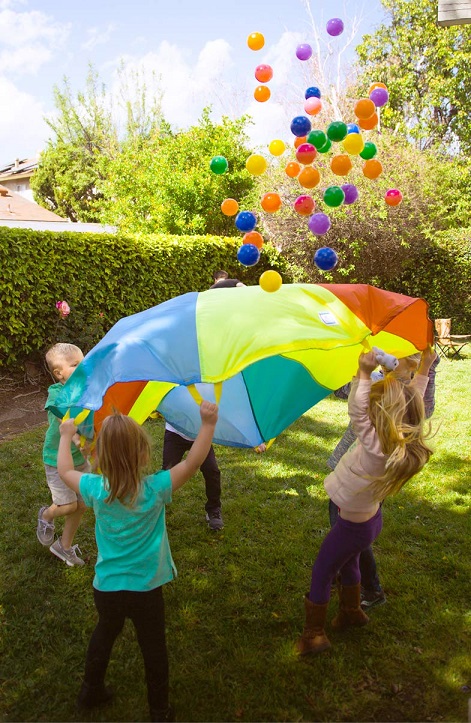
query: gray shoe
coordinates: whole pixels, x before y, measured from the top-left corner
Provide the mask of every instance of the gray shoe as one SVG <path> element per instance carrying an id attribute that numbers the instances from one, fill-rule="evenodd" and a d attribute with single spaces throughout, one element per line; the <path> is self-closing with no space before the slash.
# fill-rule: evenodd
<path id="1" fill-rule="evenodd" d="M 58 538 L 49 548 L 51 552 L 60 559 L 64 561 L 69 566 L 84 566 L 85 563 L 76 553 L 77 550 L 82 555 L 80 548 L 76 545 L 72 546 L 69 550 L 64 549 L 62 545 L 61 538 Z"/>
<path id="2" fill-rule="evenodd" d="M 208 526 L 211 530 L 216 531 L 221 530 L 224 526 L 220 508 L 216 508 L 206 513 L 206 521 L 208 522 Z"/>
<path id="3" fill-rule="evenodd" d="M 38 513 L 37 532 L 36 530 L 37 537 L 40 543 L 45 546 L 49 546 L 53 543 L 54 539 L 54 533 L 55 529 L 54 522 L 49 522 L 45 520 L 42 516 L 44 511 L 49 508 L 46 505 L 40 508 Z"/>

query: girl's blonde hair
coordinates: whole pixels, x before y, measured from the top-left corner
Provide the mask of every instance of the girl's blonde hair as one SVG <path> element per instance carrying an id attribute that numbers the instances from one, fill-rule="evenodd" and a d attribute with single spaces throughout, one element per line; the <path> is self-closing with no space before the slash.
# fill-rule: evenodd
<path id="1" fill-rule="evenodd" d="M 110 504 L 116 499 L 128 506 L 132 506 L 138 495 L 143 474 L 150 460 L 151 451 L 149 438 L 145 431 L 131 418 L 120 413 L 116 413 L 104 419 L 97 441 L 97 463 L 108 484 L 109 492 L 106 502 Z"/>
<path id="2" fill-rule="evenodd" d="M 425 414 L 423 398 L 413 385 L 405 384 L 392 376 L 388 376 L 372 385 L 369 404 L 369 415 L 378 435 L 383 453 L 388 456 L 384 475 L 371 483 L 376 499 L 381 500 L 392 494 L 397 494 L 406 482 L 424 467 L 433 452 L 425 443 L 425 439 L 430 435 L 430 431 L 424 433 Z"/>

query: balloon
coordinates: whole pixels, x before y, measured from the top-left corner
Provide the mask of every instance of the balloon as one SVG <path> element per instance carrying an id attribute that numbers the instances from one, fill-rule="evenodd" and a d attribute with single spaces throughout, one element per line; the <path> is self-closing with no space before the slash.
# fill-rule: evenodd
<path id="1" fill-rule="evenodd" d="M 282 201 L 278 193 L 270 192 L 265 194 L 264 194 L 261 200 L 261 205 L 264 211 L 268 213 L 273 213 L 279 210 L 282 204 Z"/>
<path id="2" fill-rule="evenodd" d="M 319 151 L 327 141 L 327 137 L 323 130 L 312 130 L 308 135 L 306 141 L 311 144 Z"/>
<path id="3" fill-rule="evenodd" d="M 247 44 L 250 49 L 255 51 L 261 49 L 265 43 L 264 35 L 258 32 L 254 32 L 249 35 L 247 39 Z"/>
<path id="4" fill-rule="evenodd" d="M 333 121 L 327 128 L 327 135 L 330 140 L 334 142 L 339 142 L 343 140 L 347 134 L 347 128 L 346 124 L 340 121 Z"/>
<path id="5" fill-rule="evenodd" d="M 360 119 L 359 122 L 360 127 L 364 130 L 371 130 L 377 126 L 378 122 L 378 117 L 376 111 L 370 118 L 364 119 Z"/>
<path id="6" fill-rule="evenodd" d="M 256 217 L 254 213 L 249 211 L 242 211 L 237 214 L 235 221 L 235 224 L 239 231 L 246 232 L 252 231 L 255 228 L 257 221 Z"/>
<path id="7" fill-rule="evenodd" d="M 320 181 L 320 175 L 319 171 L 315 168 L 311 166 L 306 166 L 300 173 L 298 176 L 298 180 L 300 184 L 303 188 L 311 189 L 318 185 Z"/>
<path id="8" fill-rule="evenodd" d="M 290 128 L 292 133 L 297 137 L 306 136 L 311 130 L 311 121 L 307 117 L 303 116 L 297 116 L 292 120 Z"/>
<path id="9" fill-rule="evenodd" d="M 229 216 L 233 216 L 237 213 L 239 209 L 239 205 L 237 201 L 231 198 L 227 198 L 222 202 L 221 206 L 221 210 L 224 215 Z"/>
<path id="10" fill-rule="evenodd" d="M 259 284 L 262 289 L 267 292 L 276 292 L 282 285 L 282 279 L 281 275 L 277 272 L 273 270 L 267 270 L 261 275 L 259 280 Z"/>
<path id="11" fill-rule="evenodd" d="M 257 66 L 255 70 L 255 78 L 261 83 L 267 83 L 272 79 L 273 75 L 273 70 L 271 66 L 266 64 L 262 64 Z"/>
<path id="12" fill-rule="evenodd" d="M 332 145 L 332 144 L 331 140 L 327 138 L 327 139 L 324 145 L 319 149 L 318 149 L 320 154 L 321 152 L 322 154 L 326 153 L 331 149 Z"/>
<path id="13" fill-rule="evenodd" d="M 325 204 L 330 207 L 336 207 L 340 206 L 344 202 L 345 196 L 344 192 L 341 187 L 337 186 L 329 186 L 324 192 L 323 199 Z"/>
<path id="14" fill-rule="evenodd" d="M 382 107 L 388 102 L 389 98 L 389 94 L 387 90 L 383 88 L 374 88 L 369 95 L 370 100 L 374 103 L 375 107 Z"/>
<path id="15" fill-rule="evenodd" d="M 270 99 L 271 93 L 270 89 L 266 86 L 260 85 L 255 88 L 254 93 L 254 97 L 256 101 L 261 102 L 265 102 Z"/>
<path id="16" fill-rule="evenodd" d="M 305 94 L 305 99 L 307 99 L 311 97 L 316 97 L 320 99 L 321 97 L 321 92 L 319 88 L 315 86 L 313 86 L 306 89 Z"/>
<path id="17" fill-rule="evenodd" d="M 347 126 L 347 134 L 354 133 L 360 133 L 360 129 L 358 125 L 354 123 L 348 123 Z"/>
<path id="18" fill-rule="evenodd" d="M 363 150 L 364 146 L 364 141 L 362 135 L 359 133 L 349 133 L 345 138 L 342 143 L 344 150 L 353 155 L 357 155 Z"/>
<path id="19" fill-rule="evenodd" d="M 243 244 L 251 244 L 255 246 L 260 249 L 262 248 L 264 243 L 263 238 L 259 232 L 255 231 L 251 231 L 246 233 L 243 238 Z"/>
<path id="20" fill-rule="evenodd" d="M 376 145 L 372 142 L 366 141 L 363 149 L 359 154 L 362 159 L 367 160 L 371 159 L 372 158 L 376 155 L 377 151 L 377 149 Z"/>
<path id="21" fill-rule="evenodd" d="M 304 143 L 307 142 L 307 137 L 305 136 L 299 136 L 301 137 L 296 137 L 294 141 L 294 147 L 297 148 Z"/>
<path id="22" fill-rule="evenodd" d="M 369 86 L 368 95 L 376 88 L 382 88 L 386 90 L 387 90 L 387 86 L 384 83 L 380 82 L 375 82 Z"/>
<path id="23" fill-rule="evenodd" d="M 247 171 L 253 175 L 262 175 L 266 170 L 268 166 L 267 160 L 262 156 L 258 154 L 253 154 L 246 160 L 246 167 Z"/>
<path id="24" fill-rule="evenodd" d="M 314 258 L 314 262 L 317 267 L 321 270 L 326 271 L 330 271 L 337 265 L 338 261 L 338 257 L 335 251 L 328 247 L 322 247 L 315 252 Z"/>
<path id="25" fill-rule="evenodd" d="M 367 119 L 371 117 L 375 111 L 375 105 L 373 101 L 368 98 L 362 98 L 356 102 L 354 108 L 354 112 L 357 118 L 361 120 Z"/>
<path id="26" fill-rule="evenodd" d="M 302 44 L 298 45 L 296 51 L 296 55 L 299 60 L 304 61 L 308 60 L 312 55 L 312 48 L 309 44 L 305 43 L 307 44 Z"/>
<path id="27" fill-rule="evenodd" d="M 260 257 L 260 252 L 258 248 L 254 245 L 250 244 L 243 244 L 239 249 L 237 253 L 237 258 L 239 262 L 245 266 L 253 266 L 259 261 Z"/>
<path id="28" fill-rule="evenodd" d="M 332 157 L 330 163 L 330 167 L 333 173 L 340 176 L 346 176 L 352 168 L 352 162 L 350 158 L 347 154 L 340 154 Z"/>
<path id="29" fill-rule="evenodd" d="M 294 178 L 297 177 L 301 170 L 301 167 L 299 163 L 295 162 L 291 161 L 293 162 L 289 162 L 285 168 L 285 172 L 290 178 Z"/>
<path id="30" fill-rule="evenodd" d="M 311 115 L 315 115 L 320 112 L 322 108 L 322 104 L 320 100 L 316 97 L 312 97 L 305 101 L 304 108 L 305 112 Z"/>
<path id="31" fill-rule="evenodd" d="M 301 195 L 294 201 L 294 209 L 298 214 L 303 215 L 311 215 L 315 207 L 315 203 L 311 196 L 307 195 Z"/>
<path id="32" fill-rule="evenodd" d="M 371 160 L 366 160 L 362 168 L 362 171 L 365 176 L 366 177 L 372 180 L 376 179 L 382 173 L 383 169 L 382 164 L 378 160 L 374 159 L 369 159 Z"/>
<path id="33" fill-rule="evenodd" d="M 304 143 L 299 146 L 296 153 L 296 158 L 301 164 L 306 165 L 311 164 L 317 155 L 317 151 L 313 144 L 308 143 Z"/>
<path id="34" fill-rule="evenodd" d="M 228 162 L 225 157 L 221 156 L 216 156 L 211 159 L 210 165 L 210 170 L 217 175 L 220 175 L 226 172 L 228 168 Z"/>
<path id="35" fill-rule="evenodd" d="M 329 231 L 331 224 L 329 216 L 323 213 L 316 213 L 309 218 L 308 226 L 311 232 L 316 235 L 323 235 Z"/>
<path id="36" fill-rule="evenodd" d="M 286 147 L 285 143 L 281 140 L 275 139 L 277 140 L 272 140 L 269 145 L 269 151 L 272 155 L 277 156 L 279 156 L 283 154 L 286 149 Z"/>
<path id="37" fill-rule="evenodd" d="M 397 189 L 389 189 L 385 195 L 385 201 L 387 205 L 392 206 L 397 206 L 403 201 L 403 196 L 401 192 Z"/>
<path id="38" fill-rule="evenodd" d="M 358 190 L 355 185 L 351 184 L 343 184 L 341 187 L 343 191 L 345 196 L 344 201 L 344 205 L 349 205 L 353 203 L 357 200 L 359 195 Z"/>
<path id="39" fill-rule="evenodd" d="M 328 34 L 334 37 L 338 36 L 342 33 L 344 29 L 344 25 L 343 21 L 339 18 L 332 18 L 327 22 L 326 29 Z"/>

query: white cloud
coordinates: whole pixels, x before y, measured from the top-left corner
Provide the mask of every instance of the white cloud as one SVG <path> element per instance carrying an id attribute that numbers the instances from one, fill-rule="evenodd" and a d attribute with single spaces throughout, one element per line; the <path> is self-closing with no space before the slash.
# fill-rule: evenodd
<path id="1" fill-rule="evenodd" d="M 0 115 L 0 159 L 2 163 L 7 163 L 17 158 L 23 158 L 33 156 L 44 146 L 46 140 L 49 136 L 50 131 L 43 118 L 44 112 L 42 104 L 29 94 L 20 91 L 15 85 L 5 78 L 0 77 L 0 96 L 2 100 L 2 111 Z"/>
<path id="2" fill-rule="evenodd" d="M 111 23 L 103 30 L 97 27 L 92 27 L 87 30 L 87 40 L 81 45 L 81 49 L 90 50 L 97 46 L 108 43 L 117 26 Z"/>
<path id="3" fill-rule="evenodd" d="M 18 12 L 9 9 L 9 3 L 4 0 L 0 12 L 0 43 L 4 48 L 0 55 L 0 67 L 3 72 L 30 73 L 35 74 L 39 67 L 50 60 L 54 52 L 63 46 L 70 32 L 71 25 L 57 22 L 40 11 Z"/>

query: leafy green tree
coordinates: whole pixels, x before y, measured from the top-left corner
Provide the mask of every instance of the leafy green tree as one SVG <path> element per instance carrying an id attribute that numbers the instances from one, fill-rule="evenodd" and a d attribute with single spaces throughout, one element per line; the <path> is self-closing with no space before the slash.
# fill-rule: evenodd
<path id="1" fill-rule="evenodd" d="M 412 140 L 420 149 L 439 148 L 446 153 L 455 154 L 460 150 L 467 153 L 471 148 L 471 75 L 469 71 L 471 52 L 471 25 L 441 27 L 437 25 L 437 3 L 429 0 L 381 0 L 390 21 L 382 25 L 372 34 L 364 36 L 363 41 L 357 48 L 361 75 L 359 87 L 365 94 L 372 82 L 379 81 L 386 83 L 390 95 L 389 102 L 381 111 L 381 125 Z"/>

